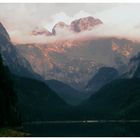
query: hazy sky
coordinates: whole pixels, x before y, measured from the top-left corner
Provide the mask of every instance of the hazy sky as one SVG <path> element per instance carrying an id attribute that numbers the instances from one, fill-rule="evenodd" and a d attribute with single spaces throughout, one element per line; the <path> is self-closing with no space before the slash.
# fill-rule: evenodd
<path id="1" fill-rule="evenodd" d="M 110 4 L 96 4 L 84 4 L 74 4 L 59 4 L 46 4 L 16 4 L 12 3 L 14 4 L 0 4 L 0 20 L 4 25 L 10 34 L 11 38 L 14 39 L 26 41 L 29 36 L 31 31 L 36 27 L 44 27 L 51 31 L 52 28 L 57 22 L 62 21 L 68 24 L 73 20 L 83 17 L 88 16 L 92 16 L 100 19 L 104 24 L 104 26 L 96 31 L 98 35 L 101 31 L 103 35 L 104 34 L 108 34 L 105 32 L 107 32 L 111 34 L 116 35 L 120 34 L 125 36 L 126 35 L 136 37 L 140 36 L 140 4 L 114 4 L 116 3 Z"/>

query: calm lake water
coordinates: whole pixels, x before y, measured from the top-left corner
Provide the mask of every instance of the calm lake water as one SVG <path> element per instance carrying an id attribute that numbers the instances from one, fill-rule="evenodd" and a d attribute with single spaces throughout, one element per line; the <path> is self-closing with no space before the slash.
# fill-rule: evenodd
<path id="1" fill-rule="evenodd" d="M 134 120 L 128 121 L 118 120 L 120 121 L 112 120 L 107 121 L 105 120 L 99 120 L 101 121 L 95 120 L 89 120 L 87 121 L 54 121 L 40 122 L 24 123 L 23 126 L 23 130 L 31 134 L 31 136 L 38 137 L 61 137 L 92 137 L 96 136 L 94 137 L 110 136 L 108 137 L 115 136 L 122 136 L 120 137 L 127 136 L 131 137 L 134 136 L 140 136 L 140 121 Z"/>

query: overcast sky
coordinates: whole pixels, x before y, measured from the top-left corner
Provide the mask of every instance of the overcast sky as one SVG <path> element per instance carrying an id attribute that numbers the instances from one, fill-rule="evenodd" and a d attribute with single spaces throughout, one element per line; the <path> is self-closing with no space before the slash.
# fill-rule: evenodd
<path id="1" fill-rule="evenodd" d="M 103 25 L 110 27 L 111 31 L 113 29 L 115 30 L 112 32 L 123 34 L 127 34 L 131 33 L 131 35 L 135 35 L 140 36 L 140 4 L 114 4 L 116 3 L 110 4 L 96 4 L 84 4 L 74 4 L 59 4 L 46 4 L 16 4 L 12 3 L 14 4 L 0 4 L 0 20 L 4 25 L 10 34 L 11 38 L 15 38 L 15 37 L 19 38 L 23 37 L 28 36 L 29 32 L 36 27 L 41 26 L 39 27 L 44 27 L 51 31 L 52 28 L 57 22 L 62 21 L 68 24 L 73 20 L 77 19 L 82 17 L 91 16 L 98 18 L 105 24 Z"/>

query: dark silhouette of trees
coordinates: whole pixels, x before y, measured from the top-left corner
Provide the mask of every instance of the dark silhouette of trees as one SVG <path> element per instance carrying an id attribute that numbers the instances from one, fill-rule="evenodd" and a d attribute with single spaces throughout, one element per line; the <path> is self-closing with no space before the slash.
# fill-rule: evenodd
<path id="1" fill-rule="evenodd" d="M 18 117 L 19 115 L 17 114 L 19 114 L 16 108 L 16 104 L 17 98 L 16 94 L 14 90 L 12 81 L 10 77 L 10 71 L 9 73 L 8 68 L 4 67 L 1 56 L 0 57 L 0 127 L 6 126 L 10 126 L 17 125 L 20 121 Z"/>

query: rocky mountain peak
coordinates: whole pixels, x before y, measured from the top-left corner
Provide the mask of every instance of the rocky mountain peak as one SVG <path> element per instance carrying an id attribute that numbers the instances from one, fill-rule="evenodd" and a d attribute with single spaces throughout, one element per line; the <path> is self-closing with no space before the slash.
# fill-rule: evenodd
<path id="1" fill-rule="evenodd" d="M 69 30 L 69 25 L 65 24 L 67 23 L 62 22 L 58 22 L 57 25 L 56 23 L 52 30 L 52 34 L 55 35 L 60 32 L 64 30 L 65 32 L 65 30 Z"/>
<path id="2" fill-rule="evenodd" d="M 67 25 L 67 24 L 63 22 L 59 22 L 56 24 L 55 25 L 52 30 L 52 34 L 54 35 L 64 32 L 68 31 L 71 32 L 76 32 L 76 33 L 88 30 L 92 30 L 94 26 L 104 23 L 99 19 L 97 19 L 93 17 L 89 16 L 90 17 L 86 17 L 78 19 L 77 19 L 71 22 L 70 25 Z"/>
<path id="3" fill-rule="evenodd" d="M 48 30 L 44 28 L 36 27 L 32 32 L 31 34 L 35 36 L 39 35 L 43 35 L 48 36 L 52 35 L 52 33 L 48 31 Z"/>
<path id="4" fill-rule="evenodd" d="M 5 28 L 1 22 L 0 23 L 0 35 L 1 41 L 4 37 L 5 38 L 8 40 L 10 40 L 10 38 Z"/>
<path id="5" fill-rule="evenodd" d="M 79 32 L 87 30 L 90 30 L 95 26 L 103 23 L 102 22 L 100 19 L 97 19 L 93 17 L 89 16 L 89 17 L 82 18 L 72 21 L 70 27 L 71 25 L 71 30 L 76 31 L 74 32 Z"/>

